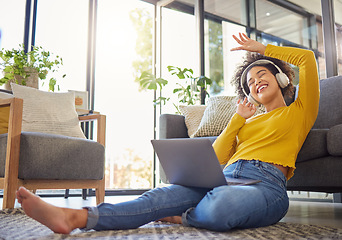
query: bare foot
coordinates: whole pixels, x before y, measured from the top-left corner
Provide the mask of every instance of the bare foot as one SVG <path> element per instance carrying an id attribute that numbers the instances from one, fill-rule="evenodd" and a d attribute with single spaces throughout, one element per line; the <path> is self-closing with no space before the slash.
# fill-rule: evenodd
<path id="1" fill-rule="evenodd" d="M 182 220 L 181 216 L 170 216 L 172 217 L 167 217 L 157 220 L 159 221 L 173 223 L 178 224 L 182 224 Z"/>
<path id="2" fill-rule="evenodd" d="M 74 209 L 60 208 L 47 203 L 23 187 L 20 187 L 16 194 L 18 201 L 27 215 L 51 229 L 53 232 L 58 233 L 66 234 L 70 233 L 73 229 L 86 227 L 88 213 L 86 209 Z"/>

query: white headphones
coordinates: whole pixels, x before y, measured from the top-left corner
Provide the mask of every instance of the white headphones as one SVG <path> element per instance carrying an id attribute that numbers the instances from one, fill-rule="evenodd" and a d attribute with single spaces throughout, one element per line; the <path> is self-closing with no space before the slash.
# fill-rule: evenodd
<path id="1" fill-rule="evenodd" d="M 244 93 L 247 97 L 248 101 L 256 106 L 258 106 L 262 104 L 256 100 L 251 94 L 247 94 L 247 93 L 243 85 L 245 83 L 248 71 L 254 66 L 259 64 L 262 65 L 271 64 L 277 69 L 279 73 L 278 72 L 275 76 L 278 83 L 281 88 L 284 88 L 288 86 L 290 82 L 289 79 L 286 74 L 282 72 L 282 71 L 276 64 L 269 60 L 265 59 L 259 59 L 250 64 L 243 72 L 240 79 L 240 85 Z"/>

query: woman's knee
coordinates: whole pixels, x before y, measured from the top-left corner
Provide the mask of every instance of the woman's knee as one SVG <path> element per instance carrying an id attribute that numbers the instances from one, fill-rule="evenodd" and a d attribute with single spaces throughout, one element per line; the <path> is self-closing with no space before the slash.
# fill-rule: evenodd
<path id="1" fill-rule="evenodd" d="M 190 211 L 187 217 L 189 224 L 196 227 L 200 227 L 217 231 L 226 231 L 239 226 L 245 221 L 244 217 L 255 210 L 255 206 L 259 206 L 264 205 L 256 200 L 264 198 L 260 192 L 253 189 L 233 187 L 219 187 L 207 193 L 205 197 L 196 207 L 193 211 Z M 250 195 L 247 194 L 248 191 Z"/>
<path id="2" fill-rule="evenodd" d="M 212 207 L 206 208 L 198 207 L 197 205 L 197 207 L 188 212 L 185 217 L 186 221 L 186 224 L 195 227 L 202 228 L 215 231 L 227 231 L 233 228 L 235 226 L 234 225 L 230 223 L 229 218 L 226 213 L 219 209 L 215 209 Z"/>
<path id="3" fill-rule="evenodd" d="M 207 193 L 200 203 L 192 210 L 188 212 L 186 218 L 189 224 L 195 227 L 199 227 L 208 229 L 216 231 L 226 231 L 234 227 L 229 221 L 231 209 L 232 205 L 229 204 L 229 200 L 230 194 L 225 187 L 219 187 Z"/>

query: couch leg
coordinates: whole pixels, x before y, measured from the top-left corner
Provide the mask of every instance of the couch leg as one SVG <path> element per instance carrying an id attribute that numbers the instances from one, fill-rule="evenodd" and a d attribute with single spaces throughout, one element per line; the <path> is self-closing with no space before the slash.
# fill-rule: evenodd
<path id="1" fill-rule="evenodd" d="M 3 192 L 3 209 L 5 209 L 14 208 L 16 197 L 16 192 L 18 188 L 18 179 L 12 176 L 6 178 L 6 174 L 5 177 L 5 182 Z"/>
<path id="2" fill-rule="evenodd" d="M 12 194 L 7 193 L 5 194 L 4 192 L 3 199 L 3 209 L 10 209 L 14 208 L 16 196 L 15 198 L 15 192 Z M 14 192 L 12 191 L 7 191 L 10 192 Z"/>
<path id="3" fill-rule="evenodd" d="M 342 203 L 342 193 L 333 193 L 333 202 L 336 203 Z"/>
<path id="4" fill-rule="evenodd" d="M 83 200 L 86 200 L 87 199 L 87 195 L 88 189 L 82 189 L 82 196 Z"/>
<path id="5" fill-rule="evenodd" d="M 99 184 L 95 190 L 96 192 L 96 204 L 99 205 L 99 204 L 104 202 L 105 192 L 105 179 L 101 179 Z"/>
<path id="6" fill-rule="evenodd" d="M 64 197 L 66 200 L 69 196 L 69 189 L 66 189 L 65 192 Z"/>

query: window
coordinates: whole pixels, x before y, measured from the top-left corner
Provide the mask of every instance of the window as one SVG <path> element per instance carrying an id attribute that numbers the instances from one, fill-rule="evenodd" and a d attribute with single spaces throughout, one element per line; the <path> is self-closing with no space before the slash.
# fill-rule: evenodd
<path id="1" fill-rule="evenodd" d="M 210 13 L 223 18 L 228 19 L 233 22 L 245 25 L 247 24 L 247 15 L 246 17 L 247 12 L 246 7 L 247 9 L 246 2 L 247 1 L 235 0 L 228 0 L 230 1 L 222 0 L 207 0 L 209 1 L 204 1 L 204 7 L 206 12 Z"/>
<path id="2" fill-rule="evenodd" d="M 246 27 L 232 23 L 233 22 L 244 24 L 247 22 L 246 9 L 245 1 L 238 1 L 208 0 L 204 2 L 204 7 L 206 19 L 205 22 L 205 34 L 204 38 L 205 44 L 205 76 L 213 80 L 213 83 L 210 87 L 210 96 L 223 94 L 228 95 L 235 95 L 235 91 L 234 87 L 230 85 L 230 81 L 235 69 L 236 64 L 242 60 L 243 52 L 230 52 L 230 48 L 234 46 L 234 41 L 231 35 L 240 32 L 246 32 Z M 189 50 L 193 51 L 194 56 L 198 55 L 196 48 L 198 41 L 196 37 L 196 31 L 191 31 L 196 28 L 195 18 L 193 15 L 182 13 L 177 13 L 174 10 L 174 15 L 178 14 L 185 17 L 187 15 L 187 20 L 179 17 L 174 19 L 167 15 L 168 19 L 163 15 L 163 23 L 169 20 L 175 31 L 180 32 L 180 28 L 175 28 L 177 21 L 182 22 L 184 33 L 181 32 L 182 36 L 187 36 L 185 40 L 179 41 L 177 50 L 181 48 L 181 44 L 185 45 L 187 50 L 185 54 L 176 50 L 175 55 L 184 57 L 189 56 Z M 192 14 L 195 4 L 193 0 L 180 0 L 179 2 L 186 5 L 179 8 Z M 162 43 L 163 62 L 169 60 L 168 55 L 164 55 L 166 50 L 171 49 Z M 171 26 L 163 24 L 163 35 L 165 31 L 171 32 L 173 31 L 168 29 Z M 180 38 L 171 34 L 170 41 Z M 196 58 L 192 60 L 197 68 Z M 222 19 L 229 19 L 230 22 L 226 21 L 222 21 Z M 174 47 L 171 51 L 175 51 Z"/>
<path id="3" fill-rule="evenodd" d="M 10 1 L 4 0 L 0 0 L 0 7 L 1 5 L 0 12 L 0 49 L 4 48 L 7 49 L 18 48 L 19 44 L 23 43 L 24 32 L 25 22 L 25 10 L 26 0 L 16 0 Z M 15 13 L 15 17 L 14 17 L 12 9 L 16 9 Z"/>
<path id="4" fill-rule="evenodd" d="M 317 35 L 317 57 L 318 57 L 317 59 L 319 74 L 319 78 L 322 79 L 326 78 L 326 65 L 324 51 L 325 53 L 324 47 L 323 36 L 323 32 L 322 23 L 317 21 L 316 23 Z"/>
<path id="5" fill-rule="evenodd" d="M 222 94 L 231 96 L 235 95 L 235 87 L 230 84 L 231 80 L 235 71 L 236 65 L 241 62 L 245 52 L 241 51 L 230 51 L 231 48 L 236 47 L 236 43 L 232 36 L 234 34 L 241 32 L 246 33 L 246 28 L 236 24 L 225 21 L 221 23 L 215 22 L 210 20 L 206 20 L 205 29 L 205 48 L 206 68 L 205 72 L 208 77 L 214 81 L 210 89 L 210 95 L 213 96 Z"/>
<path id="6" fill-rule="evenodd" d="M 257 29 L 266 33 L 306 47 L 310 47 L 308 39 L 308 29 L 307 18 L 304 17 L 296 13 L 265 0 L 256 0 L 256 19 Z"/>
<path id="7" fill-rule="evenodd" d="M 154 14 L 154 6 L 138 0 L 115 1 L 109 0 L 101 0 L 98 4 L 95 80 L 95 109 L 107 115 L 106 148 L 106 189 L 146 189 L 152 187 L 152 170 L 153 150 L 150 141 L 153 137 L 153 92 L 139 91 L 139 85 L 136 79 L 141 71 L 151 69 L 152 49 L 152 21 Z M 137 32 L 134 22 L 140 26 L 144 25 L 144 31 Z M 143 42 L 145 52 L 138 51 Z"/>
<path id="8" fill-rule="evenodd" d="M 322 23 L 320 19 L 319 14 L 321 15 L 321 8 L 319 0 L 315 0 L 308 2 L 298 1 L 296 0 L 290 1 L 297 5 L 297 11 L 299 6 L 301 14 L 279 6 L 264 0 L 257 0 L 256 4 L 257 20 L 257 29 L 264 32 L 262 39 L 266 42 L 275 42 L 276 45 L 290 46 L 307 48 L 315 51 L 318 64 L 319 76 L 322 80 L 326 76 L 323 39 L 322 27 Z"/>
<path id="9" fill-rule="evenodd" d="M 242 24 L 245 25 L 247 24 L 246 9 L 246 1 L 244 0 L 228 0 L 230 1 L 224 0 L 205 0 L 204 2 L 204 6 L 205 12 L 206 12 L 221 18 L 228 19 L 236 23 Z M 179 0 L 176 2 L 180 2 L 190 6 L 194 7 L 196 1 L 192 0 Z"/>
<path id="10" fill-rule="evenodd" d="M 26 0 L 14 0 L 10 1 L 4 0 L 0 0 L 0 7 L 1 5 L 0 12 L 0 49 L 13 49 L 11 48 L 19 49 L 19 44 L 23 44 L 24 35 L 25 19 L 25 8 Z M 12 9 L 16 10 L 14 16 Z M 2 70 L 0 73 L 0 78 L 2 78 Z"/>
<path id="11" fill-rule="evenodd" d="M 336 37 L 337 53 L 338 67 L 338 74 L 341 75 L 342 73 L 342 12 L 341 14 L 342 8 L 342 2 L 337 0 L 335 0 L 334 3 L 334 7 L 335 23 L 335 27 L 336 33 L 335 31 Z"/>
<path id="12" fill-rule="evenodd" d="M 57 80 L 57 84 L 61 86 L 61 91 L 74 90 L 86 91 L 86 71 L 87 49 L 88 14 L 88 1 L 78 0 L 69 1 L 67 0 L 39 0 L 37 8 L 36 39 L 35 46 L 40 46 L 56 55 L 59 55 L 63 60 L 64 66 L 60 67 L 59 73 L 55 76 Z M 44 83 L 43 90 L 47 90 L 49 85 L 45 84 Z M 63 73 L 67 76 L 63 79 L 62 77 Z"/>
<path id="13" fill-rule="evenodd" d="M 324 52 L 323 33 L 321 17 L 322 13 L 321 6 L 321 0 L 304 1 L 298 0 L 291 0 L 291 2 L 303 9 L 303 11 L 307 11 L 310 15 L 309 25 L 310 25 L 307 32 L 309 37 L 308 40 L 310 49 L 315 50 L 317 59 L 319 74 L 320 80 L 326 77 L 325 59 L 324 57 L 325 53 Z"/>
<path id="14" fill-rule="evenodd" d="M 162 95 L 167 98 L 171 98 L 169 102 L 161 108 L 164 113 L 174 113 L 178 111 L 175 106 L 179 105 L 177 94 L 173 94 L 173 89 L 177 87 L 177 83 L 183 84 L 185 80 L 179 80 L 176 76 L 169 74 L 167 67 L 172 66 L 191 69 L 194 70 L 193 77 L 199 77 L 199 66 L 198 41 L 196 35 L 196 23 L 194 15 L 170 9 L 164 7 L 162 10 L 162 44 L 161 53 L 162 57 L 161 62 L 161 77 L 169 81 L 165 88 L 163 90 Z"/>
<path id="15" fill-rule="evenodd" d="M 205 52 L 206 64 L 205 75 L 210 78 L 213 82 L 210 88 L 210 95 L 216 95 L 220 93 L 224 88 L 224 79 L 223 56 L 223 41 L 222 28 L 222 24 L 223 23 L 209 20 L 205 20 Z"/>
<path id="16" fill-rule="evenodd" d="M 233 34 L 242 33 L 246 33 L 246 28 L 242 26 L 227 22 L 228 21 L 223 21 L 222 25 L 223 39 L 223 62 L 224 84 L 224 95 L 229 95 L 231 96 L 236 95 L 235 91 L 235 87 L 230 84 L 231 80 L 234 74 L 237 64 L 241 63 L 245 55 L 245 51 L 230 51 L 230 49 L 237 46 L 236 41 L 232 37 Z"/>

